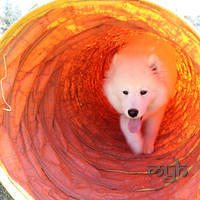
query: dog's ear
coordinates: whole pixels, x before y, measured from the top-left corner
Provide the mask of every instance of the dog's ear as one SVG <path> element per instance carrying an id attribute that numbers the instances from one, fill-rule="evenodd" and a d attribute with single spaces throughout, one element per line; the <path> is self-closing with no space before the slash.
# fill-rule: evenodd
<path id="1" fill-rule="evenodd" d="M 113 56 L 112 61 L 113 62 L 111 63 L 116 64 L 117 57 L 118 57 L 117 53 Z"/>
<path id="2" fill-rule="evenodd" d="M 161 62 L 160 61 L 158 57 L 154 54 L 152 54 L 151 56 L 150 54 L 148 61 L 148 65 L 150 68 L 150 70 L 154 73 L 152 74 L 159 75 Z"/>
<path id="3" fill-rule="evenodd" d="M 117 54 L 115 54 L 112 58 L 110 65 L 110 67 L 108 71 L 106 71 L 105 76 L 107 78 L 111 79 L 111 76 L 112 78 L 115 70 L 115 66 L 117 57 Z"/>

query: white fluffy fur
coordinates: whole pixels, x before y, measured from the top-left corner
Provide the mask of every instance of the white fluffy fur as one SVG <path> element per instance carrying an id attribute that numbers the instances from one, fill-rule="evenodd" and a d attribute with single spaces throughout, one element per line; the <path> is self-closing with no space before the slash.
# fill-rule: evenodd
<path id="1" fill-rule="evenodd" d="M 126 140 L 133 152 L 137 154 L 144 153 L 148 154 L 154 152 L 154 145 L 165 110 L 167 104 L 169 100 L 174 94 L 174 90 L 176 79 L 176 52 L 174 48 L 165 41 L 156 39 L 150 34 L 143 33 L 137 36 L 127 45 L 124 48 L 120 49 L 118 53 L 114 55 L 112 62 L 109 69 L 106 73 L 103 87 L 105 95 L 110 103 L 120 115 L 120 126 Z M 127 111 L 132 108 L 136 108 L 139 112 L 137 118 L 142 118 L 142 130 L 138 133 L 130 133 L 128 127 L 128 122 L 130 118 Z M 148 91 L 146 95 L 141 95 L 139 91 L 144 90 Z M 123 94 L 124 89 L 128 91 L 128 95 Z"/>

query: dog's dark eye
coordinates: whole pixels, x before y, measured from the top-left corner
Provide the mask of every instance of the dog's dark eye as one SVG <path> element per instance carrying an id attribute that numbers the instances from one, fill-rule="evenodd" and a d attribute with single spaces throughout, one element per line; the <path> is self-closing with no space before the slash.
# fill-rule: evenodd
<path id="1" fill-rule="evenodd" d="M 124 89 L 123 94 L 128 95 L 128 91 L 126 89 L 125 91 Z"/>
<path id="2" fill-rule="evenodd" d="M 147 91 L 146 90 L 142 90 L 141 89 L 140 94 L 143 95 L 147 94 Z"/>

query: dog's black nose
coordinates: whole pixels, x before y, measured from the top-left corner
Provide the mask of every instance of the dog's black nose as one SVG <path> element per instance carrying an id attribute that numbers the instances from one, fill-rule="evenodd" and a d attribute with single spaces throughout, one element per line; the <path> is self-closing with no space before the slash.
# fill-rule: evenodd
<path id="1" fill-rule="evenodd" d="M 128 112 L 129 116 L 134 118 L 135 117 L 138 115 L 138 110 L 136 109 L 132 109 L 128 110 Z"/>

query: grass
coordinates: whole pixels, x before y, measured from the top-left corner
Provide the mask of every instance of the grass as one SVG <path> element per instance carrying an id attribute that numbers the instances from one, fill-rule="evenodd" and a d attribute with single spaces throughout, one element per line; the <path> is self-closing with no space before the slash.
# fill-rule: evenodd
<path id="1" fill-rule="evenodd" d="M 0 184 L 0 200 L 14 200 L 8 193 L 5 189 L 1 183 Z"/>

